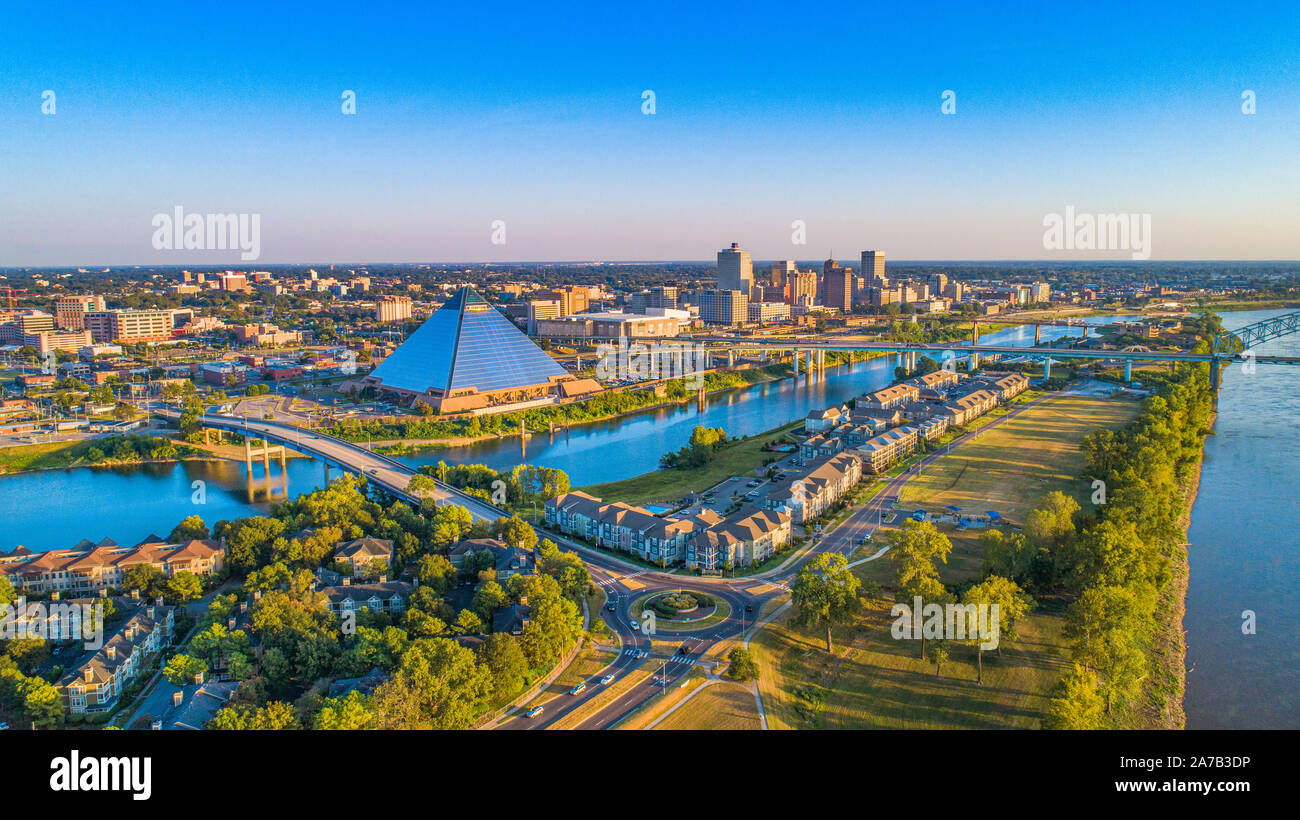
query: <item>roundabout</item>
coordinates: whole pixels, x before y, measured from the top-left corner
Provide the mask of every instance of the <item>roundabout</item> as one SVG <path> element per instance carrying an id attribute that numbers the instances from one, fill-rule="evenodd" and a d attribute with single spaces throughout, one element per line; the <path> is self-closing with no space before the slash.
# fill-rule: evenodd
<path id="1" fill-rule="evenodd" d="M 714 594 L 697 590 L 660 590 L 639 596 L 630 604 L 629 615 L 633 621 L 640 621 L 644 612 L 652 612 L 656 620 L 656 629 L 660 632 L 687 632 L 709 628 L 729 618 L 733 609 L 726 600 Z"/>

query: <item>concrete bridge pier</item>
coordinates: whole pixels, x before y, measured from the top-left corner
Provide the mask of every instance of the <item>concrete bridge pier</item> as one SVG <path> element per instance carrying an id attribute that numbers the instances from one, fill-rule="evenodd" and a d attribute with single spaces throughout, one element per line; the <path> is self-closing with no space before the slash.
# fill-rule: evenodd
<path id="1" fill-rule="evenodd" d="M 978 321 L 972 322 L 971 346 L 978 346 L 979 340 Z M 973 372 L 978 368 L 979 362 L 979 353 L 972 351 L 969 360 L 969 371 Z"/>
<path id="2" fill-rule="evenodd" d="M 1051 368 L 1052 360 L 1050 356 L 1044 358 L 1044 379 L 1051 379 Z"/>
<path id="3" fill-rule="evenodd" d="M 800 372 L 800 351 L 796 348 L 793 352 L 793 374 L 796 380 Z"/>
<path id="4" fill-rule="evenodd" d="M 1132 381 L 1132 360 L 1130 359 L 1125 361 L 1124 374 L 1124 379 L 1126 383 Z"/>
<path id="5" fill-rule="evenodd" d="M 1035 323 L 1034 328 L 1034 344 L 1037 345 L 1041 342 L 1041 325 Z"/>
<path id="6" fill-rule="evenodd" d="M 728 349 L 728 367 L 733 367 L 735 363 L 735 353 L 734 349 Z"/>

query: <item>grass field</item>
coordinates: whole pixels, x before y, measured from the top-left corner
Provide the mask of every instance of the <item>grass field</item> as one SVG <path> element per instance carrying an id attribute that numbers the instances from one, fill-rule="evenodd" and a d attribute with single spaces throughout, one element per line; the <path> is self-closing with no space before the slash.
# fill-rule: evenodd
<path id="1" fill-rule="evenodd" d="M 891 637 L 888 604 L 881 602 L 851 624 L 834 630 L 835 652 L 826 654 L 823 634 L 790 626 L 791 610 L 759 632 L 752 644 L 760 671 L 759 679 L 770 728 L 1034 728 L 1040 724 L 1050 690 L 1065 672 L 1067 655 L 1062 634 L 1063 618 L 1058 602 L 1046 601 L 1017 625 L 1021 639 L 1003 645 L 1001 654 L 984 652 L 984 685 L 976 685 L 976 650 L 961 643 L 946 646 L 951 658 L 938 677 L 933 663 L 921 660 L 918 643 Z M 1050 491 L 1060 490 L 1084 501 L 1089 487 L 1075 477 L 1084 469 L 1080 444 L 1086 434 L 1101 427 L 1121 427 L 1137 414 L 1136 402 L 1070 395 L 1055 397 L 961 446 L 906 484 L 900 496 L 904 506 L 936 510 L 951 504 L 976 513 L 991 509 L 1018 523 Z M 939 572 L 945 584 L 979 579 L 983 562 L 977 531 L 959 531 L 940 525 L 953 544 L 953 553 Z M 885 557 L 856 567 L 854 573 L 887 585 L 893 578 L 890 563 Z"/>
<path id="2" fill-rule="evenodd" d="M 783 455 L 761 449 L 767 442 L 802 426 L 803 422 L 799 420 L 724 446 L 709 463 L 698 468 L 679 470 L 660 470 L 618 481 L 590 485 L 578 489 L 608 501 L 622 501 L 633 504 L 675 504 L 689 492 L 700 492 L 732 476 L 747 475 L 768 460 Z"/>
<path id="3" fill-rule="evenodd" d="M 652 728 L 659 730 L 757 730 L 762 728 L 753 692 L 741 685 L 732 683 L 717 683 L 706 688 L 660 723 Z"/>
<path id="4" fill-rule="evenodd" d="M 1118 428 L 1132 420 L 1139 410 L 1136 402 L 1084 396 L 1061 396 L 1049 400 L 988 431 L 945 456 L 906 484 L 900 496 L 901 503 L 936 509 L 951 505 L 973 512 L 995 511 L 1017 523 L 1047 494 L 1058 489 L 1083 502 L 1088 495 L 1089 485 L 1077 478 L 1084 466 L 1080 444 L 1086 434 L 1102 427 Z"/>
<path id="5" fill-rule="evenodd" d="M 835 653 L 826 654 L 823 633 L 790 627 L 787 613 L 760 632 L 753 643 L 769 728 L 868 729 L 1036 728 L 1045 712 L 1048 692 L 1064 672 L 1066 660 L 1060 649 L 1063 620 L 1057 612 L 1039 612 L 1019 623 L 1020 641 L 1002 646 L 1001 658 L 992 652 L 984 652 L 984 684 L 977 686 L 975 648 L 962 645 L 948 645 L 950 659 L 937 677 L 934 664 L 920 659 L 918 642 L 891 638 L 889 608 L 883 604 L 865 613 L 852 625 L 835 629 Z"/>

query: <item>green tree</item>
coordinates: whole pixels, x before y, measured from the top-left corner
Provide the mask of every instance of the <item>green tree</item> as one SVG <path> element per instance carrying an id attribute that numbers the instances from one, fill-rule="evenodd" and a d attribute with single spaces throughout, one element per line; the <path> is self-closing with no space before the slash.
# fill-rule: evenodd
<path id="1" fill-rule="evenodd" d="M 199 515 L 191 515 L 182 520 L 171 532 L 168 537 L 169 543 L 177 543 L 197 539 L 208 539 L 210 535 L 210 530 Z"/>
<path id="2" fill-rule="evenodd" d="M 164 668 L 164 676 L 174 685 L 180 686 L 193 684 L 197 676 L 206 672 L 210 666 L 201 658 L 182 653 L 170 657 Z"/>
<path id="3" fill-rule="evenodd" d="M 491 691 L 491 678 L 489 670 L 477 663 L 473 652 L 446 638 L 416 639 L 402 658 L 401 667 L 391 679 L 378 687 L 372 697 L 377 729 L 467 729 L 472 726 Z"/>
<path id="4" fill-rule="evenodd" d="M 202 582 L 198 576 L 188 571 L 179 571 L 166 581 L 165 597 L 170 603 L 181 604 L 197 599 L 203 595 Z"/>
<path id="5" fill-rule="evenodd" d="M 488 636 L 479 649 L 479 662 L 489 670 L 492 680 L 492 688 L 498 699 L 504 700 L 514 696 L 523 690 L 528 678 L 528 664 L 518 640 L 510 635 L 498 633 Z"/>
<path id="6" fill-rule="evenodd" d="M 825 627 L 826 651 L 833 652 L 832 629 L 834 625 L 850 622 L 862 608 L 859 593 L 860 581 L 848 568 L 844 555 L 823 553 L 799 571 L 791 587 L 792 601 L 796 609 L 795 622 L 802 627 Z"/>
<path id="7" fill-rule="evenodd" d="M 1073 669 L 1054 688 L 1043 723 L 1044 728 L 1062 730 L 1087 730 L 1103 728 L 1104 723 L 1104 702 L 1098 691 L 1096 676 L 1080 664 L 1075 664 Z"/>
<path id="8" fill-rule="evenodd" d="M 737 647 L 728 654 L 728 666 L 725 674 L 728 679 L 739 681 L 748 681 L 758 678 L 758 667 L 749 649 Z"/>

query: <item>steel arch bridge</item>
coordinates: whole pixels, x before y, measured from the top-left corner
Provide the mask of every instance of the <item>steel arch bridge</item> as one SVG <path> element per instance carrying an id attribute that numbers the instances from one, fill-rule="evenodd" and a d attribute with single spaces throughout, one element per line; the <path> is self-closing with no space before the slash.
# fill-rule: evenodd
<path id="1" fill-rule="evenodd" d="M 1300 312 L 1294 312 L 1254 323 L 1239 329 L 1218 334 L 1214 337 L 1213 350 L 1216 357 L 1233 355 L 1253 348 L 1268 341 L 1284 336 L 1300 332 Z"/>

